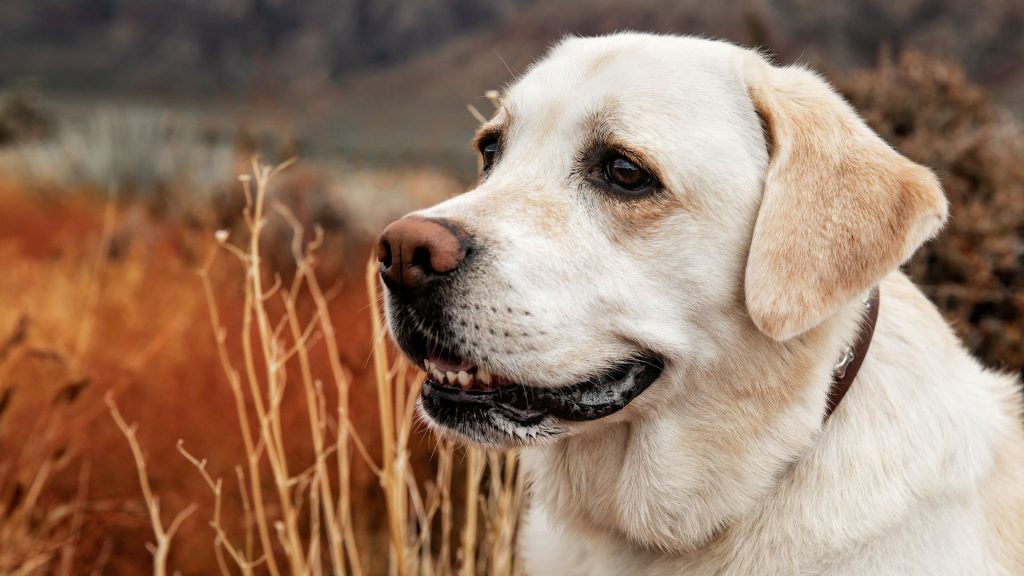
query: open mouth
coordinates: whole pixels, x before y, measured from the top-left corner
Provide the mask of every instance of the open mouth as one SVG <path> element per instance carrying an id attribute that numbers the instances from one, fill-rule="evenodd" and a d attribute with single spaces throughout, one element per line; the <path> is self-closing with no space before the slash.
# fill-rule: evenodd
<path id="1" fill-rule="evenodd" d="M 571 421 L 587 421 L 606 417 L 622 409 L 656 380 L 664 368 L 663 362 L 657 355 L 645 353 L 624 360 L 606 371 L 572 385 L 551 388 L 522 385 L 502 376 L 493 374 L 466 360 L 432 355 L 423 360 L 423 365 L 428 374 L 422 393 L 423 408 L 428 414 L 443 423 L 454 416 L 479 416 L 481 412 L 494 412 L 508 420 L 522 426 L 536 426 L 548 417 Z"/>
<path id="2" fill-rule="evenodd" d="M 491 446 L 501 446 L 549 437 L 563 432 L 559 422 L 585 422 L 607 417 L 623 409 L 657 380 L 665 368 L 663 359 L 655 353 L 640 350 L 600 369 L 582 380 L 553 386 L 538 386 L 532 377 L 529 384 L 518 381 L 516 375 L 498 372 L 486 359 L 478 360 L 461 348 L 465 337 L 445 330 L 452 321 L 439 314 L 435 322 L 427 324 L 417 320 L 410 311 L 399 308 L 391 311 L 391 332 L 399 346 L 410 359 L 428 373 L 420 397 L 420 407 L 431 422 L 472 441 Z"/>

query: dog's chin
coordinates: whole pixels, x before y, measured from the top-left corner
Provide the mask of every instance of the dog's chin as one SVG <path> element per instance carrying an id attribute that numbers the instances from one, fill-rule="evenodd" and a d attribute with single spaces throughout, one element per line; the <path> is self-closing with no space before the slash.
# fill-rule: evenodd
<path id="1" fill-rule="evenodd" d="M 458 441 L 491 449 L 504 449 L 541 444 L 552 441 L 566 433 L 566 429 L 558 424 L 554 418 L 548 418 L 538 424 L 530 425 L 523 425 L 505 417 L 499 412 L 482 409 L 449 406 L 427 396 L 421 396 L 419 400 L 419 412 L 428 425 L 442 435 Z"/>

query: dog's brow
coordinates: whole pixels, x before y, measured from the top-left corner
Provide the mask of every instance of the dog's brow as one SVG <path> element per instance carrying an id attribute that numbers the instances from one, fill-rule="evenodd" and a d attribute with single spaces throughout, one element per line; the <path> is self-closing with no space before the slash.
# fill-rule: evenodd
<path id="1" fill-rule="evenodd" d="M 606 98 L 598 105 L 589 110 L 580 120 L 584 130 L 592 139 L 603 139 L 617 137 L 619 130 L 619 126 L 623 124 L 621 116 L 621 109 L 619 100 L 615 98 Z"/>
<path id="2" fill-rule="evenodd" d="M 509 115 L 507 109 L 503 106 L 491 121 L 479 128 L 470 142 L 470 148 L 474 150 L 478 150 L 482 142 L 500 136 L 505 129 L 509 121 Z"/>
<path id="3" fill-rule="evenodd" d="M 475 151 L 480 149 L 480 146 L 487 141 L 499 137 L 503 130 L 503 124 L 492 124 L 487 126 L 481 127 L 470 141 L 470 148 Z"/>

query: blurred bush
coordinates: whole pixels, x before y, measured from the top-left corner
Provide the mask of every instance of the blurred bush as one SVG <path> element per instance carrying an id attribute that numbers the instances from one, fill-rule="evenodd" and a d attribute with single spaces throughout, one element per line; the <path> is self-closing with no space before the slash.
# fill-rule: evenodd
<path id="1" fill-rule="evenodd" d="M 8 159 L 13 178 L 28 183 L 33 192 L 44 197 L 116 198 L 127 213 L 114 232 L 110 250 L 115 257 L 132 244 L 152 240 L 155 220 L 193 230 L 221 229 L 239 233 L 246 227 L 240 216 L 247 202 L 236 175 L 246 171 L 253 157 L 279 161 L 295 156 L 298 143 L 274 131 L 255 132 L 179 112 L 136 106 L 119 109 L 105 108 L 91 111 L 82 117 L 48 124 L 46 133 L 36 138 L 17 138 Z M 440 202 L 463 188 L 457 179 L 442 172 L 414 167 L 390 168 L 361 166 L 342 159 L 304 160 L 275 180 L 269 193 L 269 209 L 289 212 L 311 233 L 321 231 L 324 259 L 319 269 L 324 277 L 333 277 L 361 268 L 371 239 L 391 220 L 420 207 Z M 275 271 L 288 273 L 294 265 L 291 226 L 275 217 L 263 236 L 268 262 Z M 193 249 L 182 245 L 186 258 Z"/>
<path id="2" fill-rule="evenodd" d="M 33 182 L 47 191 L 74 193 L 105 191 L 115 185 L 123 194 L 178 211 L 189 211 L 196 203 L 205 204 L 239 173 L 234 135 L 215 132 L 184 114 L 137 107 L 125 109 L 106 108 L 95 111 L 78 121 L 63 121 L 50 138 L 20 146 L 24 168 Z"/>
<path id="3" fill-rule="evenodd" d="M 27 96 L 20 94 L 16 94 L 7 98 L 0 106 L 0 146 L 3 146 L 25 141 L 39 139 L 49 134 L 52 127 L 52 120 Z"/>
<path id="4" fill-rule="evenodd" d="M 1024 130 L 992 105 L 986 93 L 967 81 L 959 67 L 909 50 L 894 57 L 883 55 L 877 69 L 854 72 L 839 81 L 840 89 L 876 131 L 907 156 L 934 169 L 951 203 L 951 216 L 945 230 L 911 259 L 906 270 L 944 311 L 973 352 L 989 365 L 1020 371 L 1024 365 Z"/>

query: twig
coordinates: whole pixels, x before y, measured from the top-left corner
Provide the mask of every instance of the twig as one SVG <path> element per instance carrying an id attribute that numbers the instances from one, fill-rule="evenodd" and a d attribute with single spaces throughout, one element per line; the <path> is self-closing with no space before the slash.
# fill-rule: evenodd
<path id="1" fill-rule="evenodd" d="M 108 392 L 105 396 L 105 401 L 115 422 L 127 440 L 132 453 L 143 494 L 144 500 L 150 519 L 156 543 L 152 549 L 153 555 L 153 576 L 167 576 L 167 563 L 171 547 L 172 540 L 182 524 L 196 510 L 196 503 L 191 504 L 175 516 L 167 528 L 164 528 L 161 516 L 159 499 L 154 495 L 150 482 L 145 459 L 136 435 L 137 425 L 133 424 L 129 425 L 122 416 L 114 400 L 112 393 Z"/>

